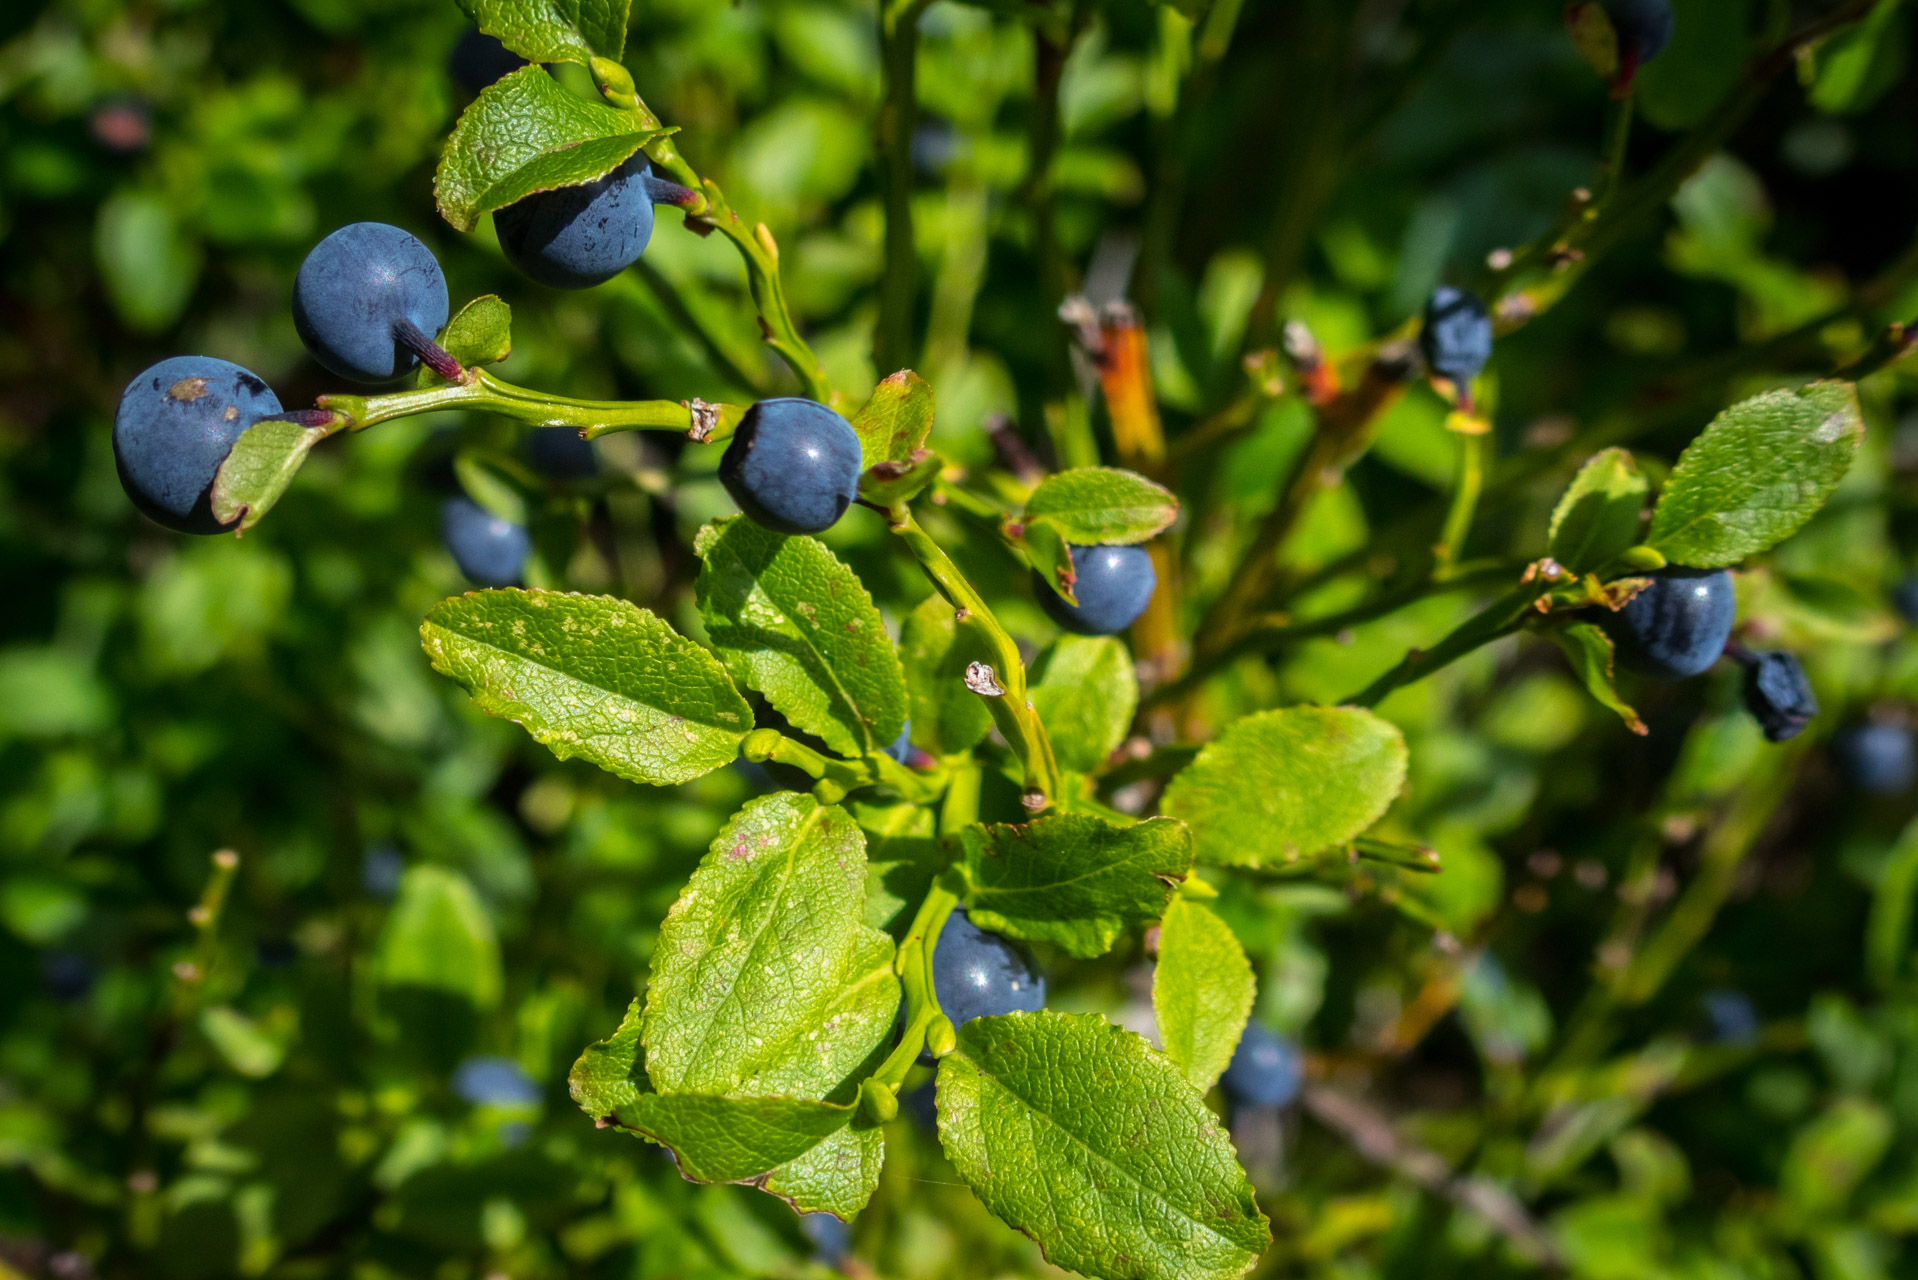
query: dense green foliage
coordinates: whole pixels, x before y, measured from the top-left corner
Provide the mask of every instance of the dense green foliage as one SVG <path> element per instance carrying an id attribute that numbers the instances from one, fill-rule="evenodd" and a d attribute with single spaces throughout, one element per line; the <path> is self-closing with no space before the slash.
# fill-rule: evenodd
<path id="1" fill-rule="evenodd" d="M 1471 0 L 992 4 L 763 0 L 724 5 L 466 3 L 542 62 L 473 102 L 446 63 L 469 19 L 449 0 L 19 0 L 0 12 L 0 1209 L 0 1276 L 724 1276 L 820 1274 L 827 1261 L 781 1196 L 853 1217 L 850 1275 L 1056 1275 L 1044 1260 L 1097 1275 L 1880 1277 L 1918 1268 L 1918 988 L 1910 951 L 1918 852 L 1912 793 L 1866 794 L 1833 735 L 1918 716 L 1918 638 L 1889 602 L 1918 562 L 1918 401 L 1899 320 L 1918 315 L 1918 96 L 1903 0 L 1679 0 L 1672 44 L 1610 98 L 1589 7 Z M 182 538 L 140 518 L 117 484 L 109 429 L 120 386 L 158 358 L 197 351 L 258 371 L 290 409 L 347 390 L 304 355 L 287 306 L 301 257 L 331 229 L 365 219 L 405 226 L 439 255 L 456 313 L 441 341 L 479 381 L 421 380 L 387 421 L 370 399 L 247 434 L 212 499 L 244 537 Z M 641 263 L 591 292 L 557 294 L 510 270 L 485 213 L 538 188 L 599 175 L 642 146 L 713 179 L 740 217 L 698 236 L 666 205 Z M 1734 569 L 1740 645 L 1799 653 L 1822 707 L 1803 735 L 1773 745 L 1741 707 L 1737 663 L 1673 684 L 1617 673 L 1602 616 L 1664 562 Z M 716 467 L 741 405 L 801 393 L 833 398 L 861 438 L 869 499 L 817 540 L 776 536 L 734 516 Z M 947 1031 L 926 1020 L 914 914 L 939 895 L 1035 950 L 1049 1010 Z M 1060 637 L 1034 592 L 1070 587 L 1071 544 L 1147 545 L 1161 589 L 1127 638 Z M 441 499 L 459 490 L 534 532 L 528 592 L 470 595 L 437 533 Z M 1474 389 L 1426 379 L 1410 339 L 1441 281 L 1483 293 L 1501 338 Z M 1227 1115 L 1216 1081 L 1248 1014 L 1305 1046 L 1308 1084 L 1297 1106 Z M 552 479 L 529 465 L 539 395 L 634 402 L 595 443 L 595 473 Z M 937 1137 L 925 1066 L 878 1098 L 904 988 L 907 1032 L 942 1056 Z M 954 621 L 961 586 L 1005 631 Z M 880 755 L 910 720 L 915 769 Z"/>

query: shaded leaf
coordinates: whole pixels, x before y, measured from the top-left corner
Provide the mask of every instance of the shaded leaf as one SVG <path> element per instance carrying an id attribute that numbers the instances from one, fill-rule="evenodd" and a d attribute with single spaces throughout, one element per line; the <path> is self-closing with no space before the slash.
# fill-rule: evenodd
<path id="1" fill-rule="evenodd" d="M 1193 763 L 1174 778 L 1161 801 L 1162 812 L 1184 819 L 1191 827 L 1199 861 L 1219 865 L 1278 866 L 1297 862 L 1345 844 L 1384 814 L 1404 783 L 1408 755 L 1399 729 L 1366 709 L 1301 706 L 1268 711 L 1241 718 L 1200 751 Z"/>
<path id="2" fill-rule="evenodd" d="M 881 463 L 910 461 L 915 452 L 923 448 L 934 419 L 934 397 L 931 385 L 913 371 L 901 370 L 883 379 L 851 423 L 861 442 L 864 468 L 870 468 Z"/>
<path id="3" fill-rule="evenodd" d="M 1076 595 L 1076 571 L 1065 536 L 1057 526 L 1047 521 L 1027 522 L 1019 527 L 1019 543 L 1033 567 L 1051 588 L 1074 605 L 1078 603 Z"/>
<path id="4" fill-rule="evenodd" d="M 508 48 L 532 62 L 571 61 L 586 65 L 596 55 L 617 60 L 622 56 L 628 18 L 629 0 L 457 0 L 460 7 L 483 32 L 493 36 Z"/>
<path id="5" fill-rule="evenodd" d="M 461 683 L 486 713 L 517 722 L 561 759 L 580 757 L 630 781 L 665 786 L 687 781 L 730 762 L 753 725 L 750 710 L 712 654 L 680 636 L 654 614 L 621 600 L 548 591 L 490 590 L 444 600 L 429 612 L 421 628 L 422 643 L 435 669 Z"/>
<path id="6" fill-rule="evenodd" d="M 461 997 L 478 1009 L 490 1009 L 499 1003 L 503 987 L 500 951 L 492 920 L 469 882 L 455 870 L 433 865 L 419 865 L 407 871 L 381 933 L 377 952 L 377 973 L 386 986 L 423 988 Z"/>
<path id="7" fill-rule="evenodd" d="M 850 1122 L 854 1108 L 813 1100 L 779 1097 L 710 1096 L 692 1093 L 665 1094 L 646 1092 L 616 1109 L 617 1122 L 672 1149 L 685 1177 L 704 1182 L 733 1182 L 757 1178 L 806 1153 Z"/>
<path id="8" fill-rule="evenodd" d="M 1581 468 L 1554 509 L 1549 528 L 1547 554 L 1560 565 L 1578 575 L 1596 570 L 1636 543 L 1640 520 L 1649 486 L 1628 450 L 1613 447 L 1593 456 Z"/>
<path id="9" fill-rule="evenodd" d="M 1644 735 L 1649 731 L 1634 709 L 1620 697 L 1615 686 L 1614 644 L 1602 629 L 1592 623 L 1575 623 L 1569 626 L 1552 630 L 1551 636 L 1564 652 L 1574 671 L 1594 699 L 1617 714 L 1635 734 Z"/>
<path id="10" fill-rule="evenodd" d="M 618 1027 L 610 1037 L 590 1044 L 575 1062 L 568 1075 L 569 1094 L 578 1106 L 597 1120 L 611 1118 L 620 1106 L 629 1104 L 650 1087 L 645 1077 L 640 1047 L 640 1033 L 643 1020 L 641 999 L 634 997 Z"/>
<path id="11" fill-rule="evenodd" d="M 1179 895 L 1168 905 L 1160 926 L 1157 964 L 1154 970 L 1152 995 L 1155 1017 L 1165 1053 L 1200 1093 L 1209 1092 L 1229 1063 L 1247 1023 L 1255 995 L 1255 981 L 1249 960 L 1232 929 L 1208 906 Z"/>
<path id="12" fill-rule="evenodd" d="M 759 692 L 797 727 L 822 739 L 832 751 L 858 757 L 891 745 L 906 722 L 907 698 L 903 669 L 878 612 L 860 579 L 817 539 L 774 533 L 741 516 L 703 526 L 696 539 L 696 553 L 705 561 L 696 583 L 697 600 L 714 648 L 732 673 Z"/>
<path id="13" fill-rule="evenodd" d="M 958 625 L 952 605 L 936 593 L 922 602 L 907 617 L 901 629 L 901 657 L 908 688 L 913 741 L 935 756 L 965 751 L 982 740 L 991 727 L 991 712 L 982 698 L 965 686 L 965 671 L 972 662 L 992 662 L 992 656 L 983 639 L 971 628 Z"/>
<path id="14" fill-rule="evenodd" d="M 1041 1012 L 972 1019 L 958 1030 L 958 1050 L 940 1061 L 937 1094 L 940 1139 L 955 1168 L 993 1213 L 1036 1240 L 1051 1263 L 1094 1276 L 1165 1280 L 1230 1280 L 1245 1273 L 1269 1243 L 1270 1234 L 1224 1130 L 1172 1062 L 1135 1034 L 1109 1025 L 1096 1015 Z"/>
<path id="15" fill-rule="evenodd" d="M 1087 773 L 1100 769 L 1124 740 L 1138 704 L 1138 685 L 1133 662 L 1125 645 L 1115 637 L 1063 635 L 1042 653 L 1032 669 L 1029 693 L 1046 729 L 1061 767 Z"/>
<path id="16" fill-rule="evenodd" d="M 1683 452 L 1660 496 L 1646 541 L 1675 564 L 1703 568 L 1731 565 L 1788 537 L 1815 514 L 1849 468 L 1863 434 L 1863 418 L 1852 384 L 1832 381 L 1758 395 L 1722 412 Z"/>
<path id="17" fill-rule="evenodd" d="M 1124 827 L 1090 814 L 1061 814 L 1019 824 L 974 825 L 963 832 L 968 911 L 980 927 L 1026 941 L 1049 943 L 1084 959 L 1105 953 L 1126 927 L 1155 920 L 1162 914 L 1174 885 L 1191 869 L 1191 840 L 1182 823 L 1163 817 Z"/>
<path id="18" fill-rule="evenodd" d="M 486 88 L 462 115 L 447 142 L 435 176 L 435 196 L 440 213 L 456 230 L 471 231 L 480 216 L 536 192 L 589 182 L 616 168 L 646 143 L 667 131 L 642 127 L 634 115 L 585 100 L 567 91 L 538 65 L 518 69 Z"/>
<path id="19" fill-rule="evenodd" d="M 1129 544 L 1145 541 L 1171 524 L 1178 515 L 1179 501 L 1169 490 L 1133 472 L 1113 468 L 1093 467 L 1072 469 L 1048 477 L 1034 491 L 1025 508 L 1025 523 L 1048 523 L 1069 542 L 1082 545 Z"/>

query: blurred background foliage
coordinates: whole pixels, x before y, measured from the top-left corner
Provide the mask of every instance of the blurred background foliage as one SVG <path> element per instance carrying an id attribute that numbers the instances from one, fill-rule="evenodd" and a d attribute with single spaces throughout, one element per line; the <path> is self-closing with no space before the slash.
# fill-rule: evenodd
<path id="1" fill-rule="evenodd" d="M 643 266 L 590 294 L 556 295 L 510 274 L 485 227 L 461 238 L 432 216 L 435 149 L 470 92 L 447 69 L 464 20 L 447 0 L 12 0 L 0 9 L 0 1276 L 789 1276 L 828 1259 L 780 1202 L 743 1188 L 687 1186 L 652 1148 L 590 1126 L 565 1097 L 565 1068 L 630 999 L 664 912 L 720 822 L 765 779 L 740 768 L 659 792 L 560 763 L 429 674 L 414 631 L 429 604 L 464 588 L 435 531 L 455 447 L 521 448 L 506 424 L 451 415 L 395 422 L 320 451 L 272 517 L 244 539 L 178 539 L 140 520 L 116 484 L 107 430 L 120 385 L 152 359 L 203 350 L 260 371 L 293 407 L 330 388 L 295 339 L 286 299 L 304 250 L 343 222 L 390 220 L 428 239 L 460 298 L 497 290 L 515 307 L 514 381 L 573 396 L 747 399 L 792 387 L 761 345 L 736 258 L 665 211 Z M 1234 1119 L 1277 1237 L 1260 1274 L 1348 1278 L 1524 1274 L 1859 1279 L 1918 1273 L 1918 996 L 1907 951 L 1918 856 L 1911 795 L 1861 796 L 1824 749 L 1833 729 L 1918 699 L 1918 640 L 1886 602 L 1918 553 L 1918 380 L 1894 367 L 1863 386 L 1870 428 L 1859 465 L 1812 527 L 1740 577 L 1746 638 L 1803 653 L 1826 710 L 1811 734 L 1777 748 L 1736 710 L 1736 673 L 1628 691 L 1652 725 L 1640 739 L 1586 700 L 1550 645 L 1502 643 L 1385 703 L 1412 743 L 1413 777 L 1390 828 L 1441 850 L 1441 877 L 1356 874 L 1340 885 L 1235 877 L 1220 903 L 1259 967 L 1258 1018 L 1307 1045 L 1313 1083 L 1301 1108 Z M 778 235 L 792 306 L 851 404 L 898 358 L 934 381 L 941 452 L 984 468 L 997 418 L 1045 458 L 1089 403 L 1054 311 L 1068 289 L 1141 304 L 1188 517 L 1181 549 L 1199 596 L 1218 587 L 1312 428 L 1294 394 L 1183 456 L 1177 441 L 1242 393 L 1241 354 L 1301 320 L 1335 358 L 1393 332 L 1441 280 L 1472 281 L 1490 252 L 1541 233 L 1596 166 L 1607 91 L 1575 55 L 1554 0 L 1263 0 L 1199 11 L 1125 0 L 929 5 L 921 16 L 910 181 L 918 287 L 908 323 L 880 329 L 885 219 L 878 14 L 861 0 L 639 0 L 627 62 L 693 162 Z M 1718 151 L 1547 314 L 1504 342 L 1488 380 L 1501 468 L 1472 545 L 1482 555 L 1536 556 L 1550 503 L 1589 442 L 1630 442 L 1653 474 L 1737 395 L 1830 372 L 1886 319 L 1918 315 L 1918 101 L 1910 4 L 1884 0 L 1766 85 Z M 556 481 L 535 528 L 555 580 L 649 603 L 692 633 L 690 531 L 728 507 L 707 452 L 614 436 L 591 477 Z M 1316 504 L 1290 553 L 1300 616 L 1344 607 L 1449 489 L 1458 452 L 1438 397 L 1418 386 L 1385 416 L 1374 449 Z M 925 1136 L 923 1104 L 894 1124 L 884 1182 L 842 1267 L 906 1280 L 1046 1272 L 1034 1246 L 986 1216 Z M 1752 56 L 1835 5 L 1678 0 L 1677 41 L 1644 73 L 1630 167 L 1646 171 L 1740 87 Z M 1234 668 L 1209 691 L 1200 718 L 1349 693 L 1470 608 L 1463 590 Z M 1136 945 L 1094 965 L 1049 958 L 1056 1004 L 1139 1022 L 1146 958 Z M 1034 646 L 1050 628 L 982 530 L 934 512 L 935 529 Z M 849 518 L 829 536 L 897 621 L 926 591 L 874 521 Z"/>

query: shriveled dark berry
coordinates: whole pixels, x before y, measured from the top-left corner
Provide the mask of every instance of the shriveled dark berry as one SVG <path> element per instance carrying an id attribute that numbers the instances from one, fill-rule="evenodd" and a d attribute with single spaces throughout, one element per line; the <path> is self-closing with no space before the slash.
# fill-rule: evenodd
<path id="1" fill-rule="evenodd" d="M 730 494 L 747 516 L 764 527 L 787 534 L 814 534 L 834 525 L 856 496 L 863 457 L 859 438 L 845 418 L 824 404 L 801 398 L 776 398 L 757 402 L 748 410 L 722 458 L 718 474 Z"/>
<path id="2" fill-rule="evenodd" d="M 210 486 L 237 438 L 258 420 L 281 413 L 281 403 L 263 380 L 241 366 L 211 357 L 183 356 L 167 359 L 136 375 L 123 392 L 113 427 L 114 458 L 122 485 L 137 507 L 150 518 L 171 529 L 192 534 L 213 534 L 223 529 L 210 510 Z"/>
<path id="3" fill-rule="evenodd" d="M 1720 656 L 1729 638 L 1735 615 L 1735 596 L 1730 576 L 1724 569 L 1708 570 L 1674 567 L 1651 574 L 1651 583 L 1618 612 L 1602 612 L 1599 620 L 1616 645 L 1619 661 L 1641 673 L 1671 681 L 1703 673 Z"/>
<path id="4" fill-rule="evenodd" d="M 1788 652 L 1768 652 L 1750 655 L 1744 672 L 1743 695 L 1745 706 L 1758 721 L 1766 738 L 1774 742 L 1781 742 L 1797 736 L 1818 712 L 1817 701 L 1798 659 Z"/>
<path id="5" fill-rule="evenodd" d="M 1221 1087 L 1233 1102 L 1242 1106 L 1276 1107 L 1287 1105 L 1296 1098 L 1303 1084 L 1303 1066 L 1296 1048 L 1256 1022 L 1248 1022 L 1231 1060 L 1220 1080 Z"/>
<path id="6" fill-rule="evenodd" d="M 419 340 L 431 340 L 447 323 L 450 308 L 447 287 L 437 260 L 424 243 L 398 227 L 365 221 L 343 227 L 326 237 L 306 256 L 296 277 L 292 313 L 298 333 L 315 359 L 332 373 L 355 382 L 376 385 L 400 378 L 419 366 Z"/>
<path id="7" fill-rule="evenodd" d="M 932 962 L 934 990 L 941 1009 L 955 1028 L 976 1017 L 1043 1009 L 1046 984 L 1023 953 L 1009 940 L 977 927 L 963 908 L 954 908 L 941 929 Z"/>
<path id="8" fill-rule="evenodd" d="M 466 577 L 478 585 L 491 587 L 520 585 L 531 549 L 531 538 L 525 527 L 487 511 L 466 497 L 447 498 L 441 508 L 441 530 L 443 542 Z"/>
<path id="9" fill-rule="evenodd" d="M 1073 588 L 1078 604 L 1072 604 L 1053 590 L 1041 574 L 1034 572 L 1034 591 L 1042 607 L 1060 627 L 1079 634 L 1092 635 L 1114 634 L 1125 630 L 1144 611 L 1157 586 L 1156 574 L 1149 552 L 1137 545 L 1070 546 L 1069 551 L 1076 578 Z"/>
<path id="10" fill-rule="evenodd" d="M 1494 339 L 1492 323 L 1485 304 L 1474 294 L 1448 286 L 1439 286 L 1431 296 L 1426 306 L 1419 338 L 1421 349 L 1431 370 L 1462 388 L 1468 387 L 1492 357 Z"/>

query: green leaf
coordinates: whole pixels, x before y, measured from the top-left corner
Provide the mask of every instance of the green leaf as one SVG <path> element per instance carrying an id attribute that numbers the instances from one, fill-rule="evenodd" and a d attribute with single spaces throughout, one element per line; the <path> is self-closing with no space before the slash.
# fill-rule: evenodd
<path id="1" fill-rule="evenodd" d="M 1153 976 L 1152 999 L 1164 1052 L 1201 1094 L 1210 1090 L 1230 1061 L 1246 1025 L 1255 995 L 1255 979 L 1244 949 L 1230 927 L 1208 906 L 1181 895 L 1169 904 L 1160 925 L 1157 961 Z"/>
<path id="2" fill-rule="evenodd" d="M 486 713 L 517 722 L 561 759 L 579 757 L 628 780 L 662 786 L 685 782 L 731 762 L 752 725 L 751 711 L 713 655 L 677 634 L 654 614 L 619 599 L 545 591 L 489 590 L 444 600 L 429 612 L 421 628 L 422 643 L 435 669 L 461 683 Z"/>
<path id="3" fill-rule="evenodd" d="M 1025 508 L 1025 523 L 1044 522 L 1054 527 L 1068 542 L 1082 545 L 1129 544 L 1145 541 L 1170 525 L 1179 513 L 1179 500 L 1166 488 L 1130 471 L 1098 467 L 1073 469 L 1050 476 L 1035 489 Z"/>
<path id="4" fill-rule="evenodd" d="M 806 1151 L 771 1171 L 759 1184 L 765 1190 L 786 1200 L 800 1213 L 827 1212 L 847 1221 L 864 1208 L 877 1186 L 885 1154 L 884 1131 L 858 1109 L 849 1122 Z"/>
<path id="5" fill-rule="evenodd" d="M 241 533 L 252 528 L 281 498 L 314 446 L 330 433 L 325 426 L 306 426 L 281 418 L 267 418 L 256 423 L 239 436 L 215 476 L 210 495 L 213 517 Z"/>
<path id="6" fill-rule="evenodd" d="M 1092 1276 L 1150 1280 L 1232 1280 L 1246 1272 L 1270 1242 L 1269 1230 L 1222 1127 L 1172 1062 L 1131 1032 L 1107 1025 L 1098 1015 L 1042 1012 L 972 1019 L 958 1030 L 958 1050 L 940 1061 L 937 1096 L 940 1139 L 955 1168 L 994 1214 L 1036 1240 L 1050 1263 Z"/>
<path id="7" fill-rule="evenodd" d="M 773 533 L 740 516 L 701 528 L 695 550 L 705 563 L 696 582 L 697 599 L 713 647 L 734 675 L 759 692 L 797 727 L 822 739 L 831 750 L 849 758 L 880 750 L 894 742 L 907 717 L 907 697 L 903 669 L 877 610 L 859 578 L 817 539 Z"/>
<path id="8" fill-rule="evenodd" d="M 646 143 L 667 131 L 642 127 L 634 115 L 585 100 L 567 91 L 538 65 L 521 69 L 488 86 L 462 115 L 447 142 L 435 178 L 435 196 L 440 213 L 456 230 L 471 231 L 480 215 L 512 203 L 532 193 L 591 181 L 616 168 Z"/>
<path id="9" fill-rule="evenodd" d="M 932 450 L 920 449 L 909 459 L 876 463 L 862 473 L 858 486 L 859 497 L 881 507 L 913 499 L 937 479 L 945 464 L 943 459 Z"/>
<path id="10" fill-rule="evenodd" d="M 923 448 L 934 419 L 934 400 L 932 388 L 925 380 L 911 370 L 900 370 L 882 380 L 865 405 L 852 420 L 852 426 L 862 442 L 863 470 L 882 463 L 910 461 L 915 452 Z"/>
<path id="11" fill-rule="evenodd" d="M 1242 718 L 1200 751 L 1193 763 L 1174 778 L 1161 801 L 1162 812 L 1184 819 L 1191 827 L 1199 861 L 1216 865 L 1273 866 L 1292 864 L 1346 844 L 1384 814 L 1404 783 L 1408 755 L 1399 729 L 1366 709 L 1301 706 L 1267 711 Z"/>
<path id="12" fill-rule="evenodd" d="M 958 625 L 952 605 L 936 593 L 919 604 L 906 618 L 901 629 L 901 656 L 908 689 L 913 742 L 936 756 L 966 751 L 983 739 L 991 727 L 991 713 L 983 698 L 965 686 L 965 672 L 971 662 L 992 662 L 992 655 L 975 629 Z"/>
<path id="13" fill-rule="evenodd" d="M 408 869 L 379 939 L 376 972 L 386 986 L 425 988 L 461 997 L 478 1009 L 490 1009 L 498 1004 L 503 988 L 500 951 L 492 920 L 469 882 L 456 871 L 431 864 Z"/>
<path id="14" fill-rule="evenodd" d="M 1683 452 L 1655 507 L 1647 542 L 1675 564 L 1703 568 L 1731 565 L 1790 536 L 1815 514 L 1849 468 L 1863 435 L 1863 419 L 1853 385 L 1829 380 L 1798 389 L 1772 391 L 1749 399 L 1721 413 Z"/>
<path id="15" fill-rule="evenodd" d="M 812 1150 L 831 1134 L 847 1126 L 855 1108 L 814 1100 L 779 1097 L 710 1096 L 691 1093 L 663 1094 L 644 1092 L 616 1110 L 616 1122 L 673 1149 L 683 1175 L 700 1182 L 736 1182 L 758 1178 Z"/>
<path id="16" fill-rule="evenodd" d="M 1182 823 L 1164 817 L 1122 827 L 1090 814 L 1063 814 L 1014 825 L 973 825 L 962 832 L 968 911 L 981 927 L 1023 940 L 1053 944 L 1075 956 L 1088 959 L 1105 953 L 1125 928 L 1159 918 L 1175 885 L 1189 872 L 1192 856 L 1190 836 Z"/>
<path id="17" fill-rule="evenodd" d="M 575 1062 L 568 1075 L 569 1093 L 578 1106 L 597 1121 L 609 1120 L 621 1106 L 629 1105 L 650 1087 L 645 1077 L 640 1042 L 643 1019 L 641 999 L 634 997 L 613 1036 L 589 1045 Z"/>
<path id="18" fill-rule="evenodd" d="M 470 367 L 502 361 L 511 353 L 511 308 L 496 295 L 488 294 L 470 301 L 450 321 L 439 337 L 439 344 L 465 366 Z"/>
<path id="19" fill-rule="evenodd" d="M 1612 640 L 1597 626 L 1590 623 L 1576 623 L 1550 632 L 1552 638 L 1564 652 L 1574 671 L 1594 699 L 1619 716 L 1633 733 L 1644 736 L 1649 730 L 1633 708 L 1621 698 L 1615 687 L 1615 655 Z"/>
<path id="20" fill-rule="evenodd" d="M 1641 516 L 1649 486 L 1628 450 L 1612 447 L 1592 456 L 1578 472 L 1553 512 L 1549 528 L 1547 553 L 1560 565 L 1577 575 L 1596 570 L 1636 543 Z"/>
<path id="21" fill-rule="evenodd" d="M 1076 606 L 1076 573 L 1066 538 L 1061 530 L 1050 521 L 1034 521 L 1018 526 L 1019 542 L 1032 566 L 1052 589 Z"/>
<path id="22" fill-rule="evenodd" d="M 1089 773 L 1100 769 L 1124 740 L 1137 707 L 1138 687 L 1134 666 L 1126 646 L 1114 637 L 1063 635 L 1042 654 L 1032 669 L 1031 699 L 1045 725 L 1060 767 Z"/>
<path id="23" fill-rule="evenodd" d="M 864 920 L 869 927 L 893 931 L 896 925 L 901 931 L 946 861 L 935 836 L 933 809 L 912 802 L 883 805 L 853 803 L 850 808 L 866 837 L 868 872 Z"/>
<path id="24" fill-rule="evenodd" d="M 482 31 L 497 38 L 508 48 L 532 62 L 570 61 L 585 65 L 596 55 L 618 60 L 622 55 L 628 20 L 629 0 L 457 0 L 460 7 Z"/>

